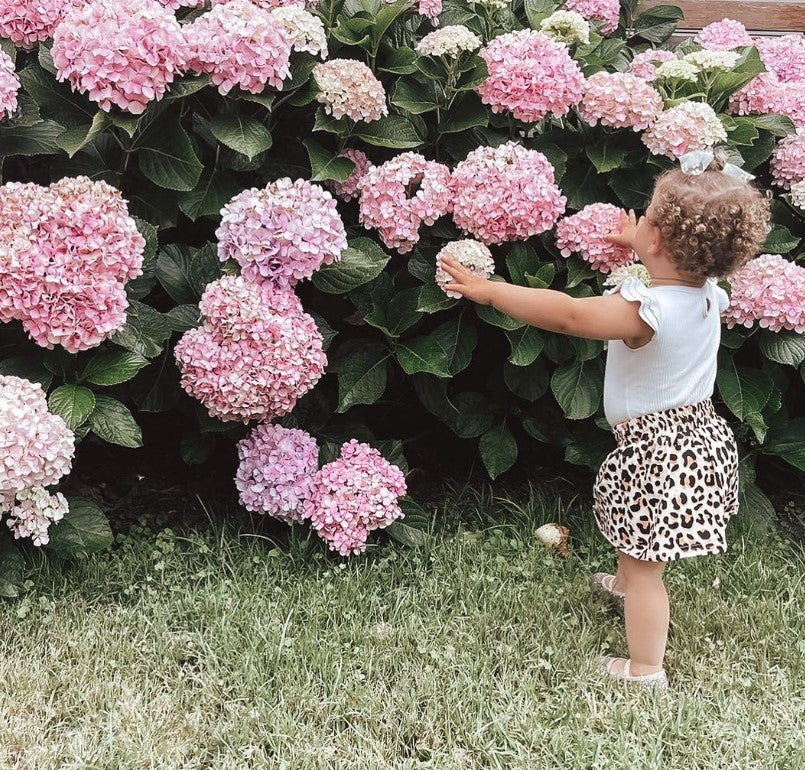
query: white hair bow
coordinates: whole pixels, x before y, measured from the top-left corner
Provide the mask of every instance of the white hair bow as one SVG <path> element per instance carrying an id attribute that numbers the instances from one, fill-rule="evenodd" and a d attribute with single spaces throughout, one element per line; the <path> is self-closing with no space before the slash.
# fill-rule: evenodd
<path id="1" fill-rule="evenodd" d="M 681 169 L 685 174 L 690 175 L 697 176 L 703 173 L 713 161 L 716 157 L 712 149 L 694 151 L 684 154 L 679 158 Z M 721 172 L 745 182 L 749 182 L 755 178 L 754 176 L 734 164 L 726 163 Z"/>

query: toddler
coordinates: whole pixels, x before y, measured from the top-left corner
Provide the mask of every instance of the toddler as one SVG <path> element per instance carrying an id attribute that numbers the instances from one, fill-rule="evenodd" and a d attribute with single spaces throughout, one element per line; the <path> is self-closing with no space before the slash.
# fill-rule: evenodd
<path id="1" fill-rule="evenodd" d="M 440 262 L 453 281 L 444 288 L 539 328 L 580 337 L 609 341 L 604 386 L 604 412 L 618 443 L 598 472 L 594 493 L 594 516 L 603 535 L 618 551 L 617 573 L 595 575 L 593 585 L 623 603 L 629 658 L 604 657 L 602 671 L 615 678 L 665 687 L 668 683 L 663 666 L 669 621 L 669 604 L 662 577 L 666 563 L 684 557 L 725 552 L 725 527 L 738 506 L 738 456 L 734 435 L 711 405 L 720 339 L 720 314 L 728 304 L 727 294 L 717 285 L 716 278 L 729 275 L 757 253 L 769 230 L 769 200 L 747 182 L 751 177 L 710 152 L 683 155 L 682 166 L 660 176 L 645 215 L 637 220 L 633 212 L 623 213 L 621 232 L 605 239 L 633 249 L 651 276 L 650 286 L 632 276 L 602 297 L 572 298 L 558 291 L 517 286 L 477 276 L 449 257 Z"/>

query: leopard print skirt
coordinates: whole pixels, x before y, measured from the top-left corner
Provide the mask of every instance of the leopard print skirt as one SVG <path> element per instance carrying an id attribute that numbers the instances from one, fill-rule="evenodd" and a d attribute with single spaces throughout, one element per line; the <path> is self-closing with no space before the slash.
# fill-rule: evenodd
<path id="1" fill-rule="evenodd" d="M 725 421 L 716 413 L 710 399 L 697 404 L 645 415 L 613 426 L 617 447 L 605 460 L 598 473 L 594 493 L 594 512 L 598 526 L 605 538 L 618 550 L 637 559 L 649 561 L 670 561 L 685 557 L 721 553 L 727 550 L 725 531 L 729 518 L 738 511 L 738 455 L 734 435 Z"/>

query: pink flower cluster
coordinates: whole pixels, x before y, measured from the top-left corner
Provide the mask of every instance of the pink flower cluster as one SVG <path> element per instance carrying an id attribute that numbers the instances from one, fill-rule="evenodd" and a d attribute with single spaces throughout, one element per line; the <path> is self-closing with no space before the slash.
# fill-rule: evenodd
<path id="1" fill-rule="evenodd" d="M 94 0 L 68 12 L 55 30 L 52 53 L 59 81 L 69 80 L 73 89 L 85 93 L 104 110 L 109 111 L 113 105 L 133 114 L 142 114 L 150 102 L 161 98 L 176 75 L 184 66 L 181 28 L 173 14 L 154 0 Z"/>
<path id="2" fill-rule="evenodd" d="M 735 20 L 726 18 L 720 21 L 712 23 L 704 27 L 694 38 L 696 43 L 708 50 L 725 50 L 752 45 L 752 40 L 743 24 Z"/>
<path id="3" fill-rule="evenodd" d="M 181 373 L 181 384 L 188 394 L 200 401 L 212 416 L 228 421 L 268 420 L 291 412 L 299 398 L 311 389 L 322 376 L 326 362 L 321 335 L 311 317 L 302 311 L 300 303 L 289 289 L 277 289 L 269 285 L 252 283 L 240 276 L 225 276 L 207 286 L 200 304 L 203 326 L 186 331 L 174 349 Z"/>
<path id="4" fill-rule="evenodd" d="M 773 153 L 770 164 L 774 184 L 788 190 L 792 185 L 805 179 L 805 127 L 801 127 L 795 134 L 789 135 L 780 140 Z"/>
<path id="5" fill-rule="evenodd" d="M 0 496 L 12 496 L 27 488 L 53 485 L 63 476 L 70 472 L 74 451 L 75 438 L 73 433 L 61 417 L 49 412 L 45 395 L 40 385 L 14 376 L 0 375 Z"/>
<path id="6" fill-rule="evenodd" d="M 583 96 L 584 77 L 578 65 L 571 57 L 566 46 L 552 40 L 545 34 L 531 30 L 520 30 L 498 36 L 479 52 L 487 64 L 489 75 L 477 89 L 482 101 L 496 113 L 509 111 L 518 119 L 527 122 L 538 122 L 550 113 L 563 117 Z"/>
<path id="7" fill-rule="evenodd" d="M 303 521 L 302 506 L 309 493 L 313 476 L 318 470 L 319 448 L 315 439 L 302 430 L 286 428 L 266 422 L 258 425 L 252 430 L 249 436 L 238 443 L 239 465 L 236 476 L 236 485 L 241 503 L 246 509 L 256 513 L 268 514 L 290 524 Z"/>
<path id="8" fill-rule="evenodd" d="M 707 103 L 695 102 L 683 102 L 662 112 L 641 138 L 643 142 L 653 154 L 675 158 L 692 151 L 705 149 L 727 141 L 726 130 L 713 109 Z"/>
<path id="9" fill-rule="evenodd" d="M 419 13 L 429 19 L 434 26 L 438 26 L 439 22 L 439 16 L 442 12 L 443 6 L 442 0 L 417 0 L 418 4 Z"/>
<path id="10" fill-rule="evenodd" d="M 630 65 L 629 73 L 649 82 L 653 82 L 657 76 L 657 65 L 665 62 L 677 60 L 676 54 L 671 51 L 660 49 L 649 49 L 649 50 L 636 54 Z"/>
<path id="11" fill-rule="evenodd" d="M 607 273 L 616 268 L 632 264 L 636 261 L 636 255 L 632 249 L 609 243 L 604 240 L 604 236 L 619 233 L 621 229 L 621 210 L 614 205 L 603 203 L 595 203 L 587 206 L 577 213 L 559 221 L 556 228 L 556 244 L 563 257 L 568 257 L 572 253 L 577 253 L 595 269 Z"/>
<path id="12" fill-rule="evenodd" d="M 175 11 L 181 8 L 200 8 L 204 6 L 204 0 L 157 0 L 163 5 L 170 10 Z"/>
<path id="13" fill-rule="evenodd" d="M 781 83 L 805 81 L 805 36 L 800 34 L 777 37 L 759 37 L 753 41 L 767 70 L 774 73 Z"/>
<path id="14" fill-rule="evenodd" d="M 374 167 L 368 157 L 363 151 L 356 149 L 346 149 L 340 156 L 345 157 L 354 163 L 355 167 L 346 180 L 342 182 L 332 182 L 331 185 L 335 195 L 342 200 L 348 202 L 360 195 L 360 185 L 364 177 L 369 170 Z"/>
<path id="15" fill-rule="evenodd" d="M 567 0 L 564 7 L 568 10 L 577 12 L 589 21 L 594 21 L 600 23 L 602 32 L 605 36 L 610 35 L 616 31 L 619 22 L 620 6 L 619 0 Z"/>
<path id="16" fill-rule="evenodd" d="M 269 11 L 278 8 L 291 6 L 304 7 L 306 3 L 306 0 L 250 0 L 255 6 L 261 9 Z M 232 0 L 212 0 L 212 7 L 230 2 Z"/>
<path id="17" fill-rule="evenodd" d="M 283 27 L 291 40 L 293 49 L 297 51 L 305 51 L 326 58 L 327 54 L 327 41 L 326 34 L 322 20 L 297 5 L 283 5 L 271 11 L 271 18 Z"/>
<path id="18" fill-rule="evenodd" d="M 20 86 L 20 80 L 16 74 L 13 59 L 0 49 L 0 121 L 6 116 L 11 117 L 17 108 L 17 96 Z"/>
<path id="19" fill-rule="evenodd" d="M 730 303 L 725 313 L 725 321 L 730 328 L 740 324 L 748 328 L 756 322 L 762 327 L 777 332 L 786 329 L 801 333 L 805 333 L 805 269 L 779 255 L 766 254 L 751 260 L 729 278 L 732 289 Z"/>
<path id="20" fill-rule="evenodd" d="M 61 493 L 51 494 L 41 486 L 22 490 L 14 496 L 0 497 L 0 515 L 9 514 L 6 522 L 15 539 L 29 538 L 36 547 L 49 543 L 49 527 L 63 518 L 69 510 L 68 502 Z"/>
<path id="21" fill-rule="evenodd" d="M 188 68 L 195 72 L 208 75 L 221 94 L 226 95 L 236 86 L 251 93 L 261 93 L 267 85 L 281 90 L 283 81 L 290 73 L 290 58 L 293 41 L 284 26 L 273 20 L 270 11 L 244 0 L 231 0 L 222 4 L 216 4 L 209 13 L 204 14 L 184 29 Z"/>
<path id="22" fill-rule="evenodd" d="M 343 556 L 365 552 L 369 531 L 387 526 L 404 515 L 396 500 L 407 493 L 405 478 L 400 469 L 388 462 L 379 452 L 368 445 L 353 440 L 343 445 L 338 459 L 325 465 L 312 479 L 309 495 L 304 503 L 304 514 L 322 539 L 328 542 L 329 548 Z"/>
<path id="23" fill-rule="evenodd" d="M 781 82 L 774 73 L 768 72 L 760 75 L 730 97 L 728 109 L 731 114 L 743 115 L 776 113 L 788 116 L 798 127 L 805 126 L 805 81 Z"/>
<path id="24" fill-rule="evenodd" d="M 309 278 L 323 265 L 336 262 L 347 245 L 345 229 L 331 194 L 319 186 L 302 179 L 294 180 L 286 177 L 270 183 L 264 189 L 250 188 L 233 197 L 222 210 L 222 221 L 216 232 L 219 258 L 223 261 L 233 259 L 240 264 L 247 279 L 259 282 L 268 282 L 280 287 L 291 287 L 301 280 Z"/>
<path id="25" fill-rule="evenodd" d="M 603 71 L 594 74 L 586 81 L 584 96 L 579 107 L 579 113 L 584 121 L 593 125 L 600 121 L 604 125 L 617 128 L 631 127 L 634 131 L 646 130 L 663 108 L 663 100 L 659 93 L 644 80 L 635 75 L 624 73 L 608 73 Z"/>
<path id="26" fill-rule="evenodd" d="M 552 228 L 565 209 L 566 200 L 555 183 L 553 166 L 541 152 L 527 149 L 515 142 L 508 142 L 497 147 L 480 147 L 470 152 L 465 160 L 459 163 L 452 173 L 453 189 L 453 217 L 457 226 L 487 245 L 513 240 L 523 240 Z"/>
<path id="27" fill-rule="evenodd" d="M 367 65 L 359 61 L 351 59 L 333 59 L 315 66 L 313 74 L 318 89 L 316 98 L 319 103 L 323 104 L 327 113 L 337 119 L 346 116 L 355 121 L 373 122 L 388 114 L 385 91 L 382 84 Z"/>
<path id="28" fill-rule="evenodd" d="M 28 49 L 35 47 L 37 43 L 47 40 L 52 37 L 56 26 L 71 7 L 83 4 L 82 0 L 0 0 L 0 38 L 9 39 L 16 46 Z"/>
<path id="29" fill-rule="evenodd" d="M 32 184 L 9 183 L 0 189 L 0 261 L 5 265 L 0 274 L 0 323 L 17 319 L 37 344 L 51 349 L 57 343 L 73 353 L 96 346 L 124 325 L 128 303 L 123 283 L 140 275 L 145 242 L 137 228 L 119 191 L 102 181 L 94 182 L 85 177 L 63 179 L 45 188 Z"/>
<path id="30" fill-rule="evenodd" d="M 386 162 L 367 171 L 360 182 L 360 221 L 364 227 L 377 229 L 384 244 L 402 254 L 410 251 L 419 239 L 419 229 L 422 223 L 431 225 L 451 209 L 451 175 L 447 166 L 427 159 L 418 153 L 405 152 Z"/>

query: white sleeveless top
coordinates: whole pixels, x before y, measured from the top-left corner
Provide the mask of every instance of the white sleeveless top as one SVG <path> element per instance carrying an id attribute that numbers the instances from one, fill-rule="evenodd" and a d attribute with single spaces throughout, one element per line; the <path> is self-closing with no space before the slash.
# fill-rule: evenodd
<path id="1" fill-rule="evenodd" d="M 721 332 L 720 315 L 730 302 L 727 294 L 710 278 L 702 288 L 665 285 L 649 288 L 636 277 L 629 277 L 619 286 L 605 293 L 611 294 L 619 291 L 626 300 L 640 302 L 639 316 L 656 332 L 646 345 L 636 349 L 629 348 L 622 340 L 609 340 L 604 383 L 604 410 L 608 422 L 613 425 L 647 414 L 697 403 L 711 397 L 714 389 Z"/>

